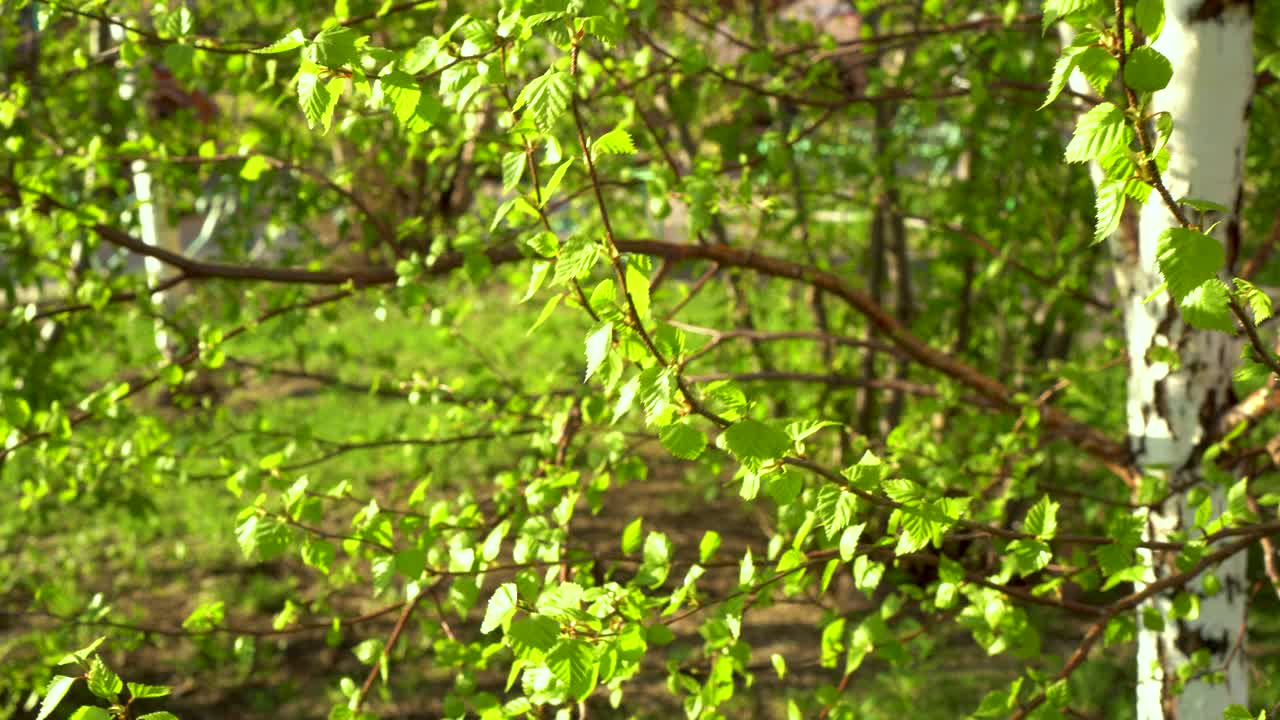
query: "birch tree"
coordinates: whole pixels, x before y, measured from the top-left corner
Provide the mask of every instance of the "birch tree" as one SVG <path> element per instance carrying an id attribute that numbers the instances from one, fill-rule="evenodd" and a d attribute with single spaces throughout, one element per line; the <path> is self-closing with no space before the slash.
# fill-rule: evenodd
<path id="1" fill-rule="evenodd" d="M 1280 571 L 1272 542 L 1280 533 L 1280 398 L 1269 295 L 1280 208 L 1280 9 L 1269 3 L 1122 0 L 851 2 L 836 0 L 551 0 L 103 3 L 0 3 L 0 487 L 14 510 L 0 516 L 0 709 L 47 718 L 296 717 L 835 719 L 1265 718 L 1280 700 Z M 182 92 L 168 113 L 152 113 L 144 102 L 165 81 Z M 105 27 L 117 41 L 86 53 L 88 33 Z M 185 229 L 164 222 L 209 207 Z"/>

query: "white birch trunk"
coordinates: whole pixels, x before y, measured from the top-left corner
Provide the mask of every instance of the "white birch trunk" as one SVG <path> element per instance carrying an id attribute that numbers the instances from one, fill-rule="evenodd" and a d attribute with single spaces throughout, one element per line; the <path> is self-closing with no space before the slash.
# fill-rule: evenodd
<path id="1" fill-rule="evenodd" d="M 153 187 L 153 175 L 149 172 L 146 161 L 136 159 L 130 165 L 142 239 L 145 244 L 178 252 L 182 251 L 178 231 L 167 222 L 167 215 Z M 125 68 L 122 73 L 119 84 L 119 94 L 122 99 L 136 102 L 139 113 L 146 113 L 145 99 L 140 95 L 135 71 Z M 147 256 L 144 261 L 148 284 L 153 286 L 166 279 L 171 271 L 160 260 Z M 156 319 L 154 337 L 156 347 L 168 359 L 173 347 L 162 321 Z M 171 307 L 169 293 L 156 293 L 150 296 L 151 303 L 163 311 Z M 117 25 L 111 27 L 114 42 L 123 42 L 125 30 Z M 137 131 L 131 128 L 126 132 L 130 140 L 137 139 Z"/>
<path id="2" fill-rule="evenodd" d="M 1167 502 L 1148 514 L 1147 535 L 1156 541 L 1185 528 L 1194 536 L 1194 508 L 1189 508 L 1185 490 L 1201 481 L 1199 466 L 1206 444 L 1213 441 L 1217 420 L 1232 403 L 1231 376 L 1240 345 L 1222 332 L 1196 330 L 1184 324 L 1166 292 L 1144 305 L 1143 299 L 1163 281 L 1156 268 L 1156 246 L 1162 232 L 1177 222 L 1155 192 L 1140 213 L 1139 258 L 1126 279 L 1125 326 L 1130 364 L 1127 410 L 1129 434 L 1136 464 L 1147 474 L 1164 476 L 1174 491 Z M 1174 119 L 1170 164 L 1162 178 L 1174 199 L 1190 197 L 1236 207 L 1241 186 L 1249 101 L 1252 94 L 1252 21 L 1248 4 L 1229 2 L 1216 16 L 1200 19 L 1202 0 L 1168 0 L 1164 30 L 1153 45 L 1174 64 L 1172 83 L 1155 97 L 1153 111 L 1169 111 Z M 1245 555 L 1240 553 L 1214 570 L 1222 586 L 1216 595 L 1206 596 L 1199 581 L 1186 589 L 1201 596 L 1199 617 L 1175 620 L 1168 616 L 1172 595 L 1160 595 L 1152 600 L 1166 620 L 1163 631 L 1139 628 L 1137 658 L 1137 718 L 1143 720 L 1221 718 L 1228 704 L 1247 704 L 1247 677 L 1242 641 L 1246 594 Z M 1187 683 L 1179 696 L 1173 693 L 1177 670 L 1200 648 L 1209 651 L 1208 673 L 1219 673 L 1216 683 L 1202 673 Z M 1146 554 L 1148 583 L 1173 573 L 1172 560 Z M 1175 349 L 1181 362 L 1176 369 L 1151 357 L 1148 349 L 1163 346 Z M 1211 493 L 1217 513 L 1224 508 L 1225 488 L 1215 488 Z"/>

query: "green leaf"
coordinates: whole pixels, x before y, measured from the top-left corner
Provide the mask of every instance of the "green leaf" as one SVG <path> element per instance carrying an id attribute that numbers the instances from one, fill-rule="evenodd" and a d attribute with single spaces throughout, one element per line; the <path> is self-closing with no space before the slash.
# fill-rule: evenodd
<path id="1" fill-rule="evenodd" d="M 707 438 L 703 432 L 695 428 L 685 419 L 661 428 L 659 435 L 661 443 L 672 455 L 683 459 L 690 460 L 697 459 L 703 452 L 707 444 Z"/>
<path id="2" fill-rule="evenodd" d="M 613 326 L 612 322 L 605 322 L 588 336 L 585 344 L 586 370 L 584 382 L 590 379 L 607 357 L 612 345 L 612 336 Z"/>
<path id="3" fill-rule="evenodd" d="M 573 235 L 562 247 L 557 260 L 553 281 L 553 285 L 559 285 L 587 274 L 595 265 L 599 256 L 599 249 L 597 243 L 584 235 Z"/>
<path id="4" fill-rule="evenodd" d="M 664 425 L 671 409 L 672 399 L 676 391 L 676 385 L 675 378 L 671 370 L 655 366 L 642 371 L 638 378 L 637 393 L 641 400 L 645 413 L 646 424 L 653 425 Z"/>
<path id="5" fill-rule="evenodd" d="M 792 439 L 797 444 L 802 442 L 822 429 L 829 427 L 840 427 L 839 423 L 827 420 L 798 420 L 788 424 L 786 428 L 786 432 Z"/>
<path id="6" fill-rule="evenodd" d="M 1057 528 L 1056 515 L 1060 505 L 1052 501 L 1045 495 L 1028 511 L 1024 528 L 1026 532 L 1044 540 L 1051 540 L 1055 536 Z"/>
<path id="7" fill-rule="evenodd" d="M 784 432 L 772 426 L 753 419 L 745 419 L 734 424 L 724 431 L 720 437 L 726 448 L 740 460 L 747 459 L 761 461 L 769 461 L 781 458 L 792 448 L 791 438 Z"/>
<path id="8" fill-rule="evenodd" d="M 574 161 L 574 158 L 569 158 L 559 165 L 554 172 L 541 192 L 541 207 L 545 207 L 561 183 L 567 171 Z"/>
<path id="9" fill-rule="evenodd" d="M 578 701 L 585 699 L 595 688 L 597 680 L 598 664 L 590 645 L 586 641 L 575 639 L 564 639 L 546 657 L 546 665 L 558 679 L 565 684 L 572 699 Z"/>
<path id="10" fill-rule="evenodd" d="M 77 678 L 67 676 L 57 675 L 52 678 L 46 687 L 36 720 L 45 720 L 53 712 L 75 682 Z"/>
<path id="11" fill-rule="evenodd" d="M 1255 324 L 1263 322 L 1272 317 L 1273 311 L 1271 299 L 1267 294 L 1246 280 L 1239 278 L 1234 278 L 1234 282 L 1237 288 L 1237 293 L 1249 306 L 1253 315 L 1253 320 Z"/>
<path id="12" fill-rule="evenodd" d="M 1061 93 L 1069 83 L 1071 75 L 1077 64 L 1077 58 L 1084 48 L 1072 46 L 1067 46 L 1056 62 L 1049 86 L 1047 97 L 1038 109 L 1043 109 L 1051 104 Z"/>
<path id="13" fill-rule="evenodd" d="M 833 539 L 847 527 L 851 521 L 856 507 L 856 497 L 840 488 L 828 483 L 823 485 L 819 491 L 816 510 L 828 538 Z"/>
<path id="14" fill-rule="evenodd" d="M 1224 711 L 1223 720 L 1265 720 L 1267 712 L 1263 711 L 1257 716 L 1253 715 L 1246 707 L 1238 704 L 1234 704 L 1227 707 Z"/>
<path id="15" fill-rule="evenodd" d="M 1157 246 L 1157 266 L 1166 279 L 1170 291 L 1179 303 L 1195 289 L 1216 276 L 1217 272 L 1225 265 L 1225 251 L 1221 243 L 1212 237 L 1191 229 L 1177 227 L 1167 229 L 1160 235 Z"/>
<path id="16" fill-rule="evenodd" d="M 650 283 L 648 275 L 638 267 L 636 262 L 629 261 L 624 274 L 627 292 L 630 297 L 638 315 L 643 319 L 647 316 L 651 301 L 650 294 Z"/>
<path id="17" fill-rule="evenodd" d="M 390 102 L 393 114 L 400 123 L 409 123 L 416 113 L 419 101 L 423 93 L 421 86 L 413 77 L 401 71 L 395 70 L 377 79 L 378 88 L 386 99 Z"/>
<path id="18" fill-rule="evenodd" d="M 625 527 L 621 537 L 621 548 L 624 555 L 630 555 L 634 553 L 639 549 L 643 536 L 643 517 L 636 517 Z"/>
<path id="19" fill-rule="evenodd" d="M 131 697 L 136 698 L 149 698 L 162 697 L 171 694 L 171 688 L 164 686 L 143 684 L 130 682 L 126 684 Z"/>
<path id="20" fill-rule="evenodd" d="M 166 711 L 158 711 L 139 716 L 137 720 L 179 720 L 178 716 Z"/>
<path id="21" fill-rule="evenodd" d="M 274 518 L 253 515 L 246 519 L 236 530 L 237 538 L 241 549 L 246 558 L 256 558 L 265 562 L 277 557 L 287 549 L 290 538 L 289 529 Z"/>
<path id="22" fill-rule="evenodd" d="M 865 523 L 858 523 L 860 524 L 845 528 L 841 535 L 839 542 L 839 550 L 841 559 L 846 562 L 850 561 L 856 554 L 859 539 L 865 528 Z"/>
<path id="23" fill-rule="evenodd" d="M 345 78 L 337 77 L 327 80 L 322 79 L 317 73 L 304 71 L 298 75 L 298 89 L 299 101 L 310 129 L 321 128 L 325 134 L 330 128 L 334 111 L 345 81 Z"/>
<path id="24" fill-rule="evenodd" d="M 505 154 L 502 159 L 502 174 L 504 191 L 510 192 L 517 188 L 522 177 L 526 164 L 526 154 L 522 151 L 513 151 Z"/>
<path id="25" fill-rule="evenodd" d="M 104 708 L 93 706 L 82 706 L 69 716 L 68 720 L 112 720 L 112 715 Z"/>
<path id="26" fill-rule="evenodd" d="M 278 40 L 264 47 L 251 51 L 260 54 L 270 54 L 281 53 L 293 50 L 305 44 L 306 40 L 302 30 L 300 28 L 296 28 Z"/>
<path id="27" fill-rule="evenodd" d="M 1162 29 L 1164 21 L 1164 8 L 1165 0 L 1137 0 L 1134 11 L 1134 17 L 1139 29 L 1152 41 L 1157 37 Z"/>
<path id="28" fill-rule="evenodd" d="M 512 622 L 506 632 L 505 637 L 515 656 L 531 663 L 541 663 L 546 654 L 558 641 L 560 623 L 544 615 L 532 615 Z"/>
<path id="29" fill-rule="evenodd" d="M 1058 20 L 1069 15 L 1091 11 L 1096 11 L 1099 6 L 1099 0 L 1046 0 L 1043 4 L 1043 15 L 1042 22 L 1045 29 Z"/>
<path id="30" fill-rule="evenodd" d="M 1126 147 L 1131 139 L 1132 131 L 1125 123 L 1123 110 L 1109 102 L 1103 102 L 1091 109 L 1079 118 L 1073 136 L 1066 149 L 1065 158 L 1067 162 L 1086 162 L 1100 158 L 1117 149 Z"/>
<path id="31" fill-rule="evenodd" d="M 772 653 L 770 657 L 770 661 L 779 679 L 784 679 L 786 675 L 786 663 L 784 657 L 776 653 Z"/>
<path id="32" fill-rule="evenodd" d="M 1187 197 L 1179 199 L 1178 203 L 1191 208 L 1201 213 L 1216 213 L 1224 215 L 1230 214 L 1231 210 L 1223 204 L 1210 200 Z"/>
<path id="33" fill-rule="evenodd" d="M 427 557 L 425 551 L 419 548 L 407 548 L 396 553 L 393 560 L 395 570 L 408 580 L 417 580 L 425 570 Z"/>
<path id="34" fill-rule="evenodd" d="M 530 335 L 550 317 L 556 307 L 565 296 L 562 294 L 556 294 L 547 300 L 534 323 L 533 323 L 525 335 Z"/>
<path id="35" fill-rule="evenodd" d="M 106 636 L 100 636 L 89 644 L 79 649 L 66 654 L 55 665 L 64 665 L 74 663 L 86 665 L 93 652 L 106 640 Z"/>
<path id="36" fill-rule="evenodd" d="M 513 106 L 513 111 L 519 111 L 526 106 L 532 115 L 536 126 L 542 133 L 550 133 L 554 127 L 554 123 L 568 108 L 574 89 L 574 79 L 568 72 L 551 70 L 534 79 L 521 90 Z"/>
<path id="37" fill-rule="evenodd" d="M 1232 333 L 1236 330 L 1229 306 L 1229 290 L 1225 284 L 1216 278 L 1212 278 L 1193 289 L 1180 301 L 1179 306 L 1183 317 L 1187 323 L 1196 328 L 1216 330 Z"/>
<path id="38" fill-rule="evenodd" d="M 638 571 L 635 583 L 652 588 L 656 588 L 665 582 L 670 571 L 670 565 L 673 548 L 670 539 L 663 533 L 650 531 L 646 537 L 643 552 L 643 562 Z"/>
<path id="39" fill-rule="evenodd" d="M 323 573 L 328 574 L 336 557 L 336 546 L 330 542 L 308 538 L 302 548 L 301 556 L 304 563 L 319 570 Z"/>
<path id="40" fill-rule="evenodd" d="M 1103 48 L 1094 46 L 1086 48 L 1075 58 L 1077 67 L 1093 89 L 1100 95 L 1104 94 L 1119 68 L 1118 60 Z"/>
<path id="41" fill-rule="evenodd" d="M 304 57 L 315 64 L 330 68 L 337 69 L 349 64 L 358 64 L 359 57 L 358 48 L 366 38 L 358 35 L 353 29 L 335 24 L 320 31 L 303 52 Z"/>
<path id="42" fill-rule="evenodd" d="M 106 665 L 99 656 L 95 656 L 90 662 L 89 670 L 87 674 L 87 684 L 90 691 L 97 697 L 110 701 L 115 702 L 124 686 L 119 676 Z"/>
<path id="43" fill-rule="evenodd" d="M 615 128 L 596 139 L 592 145 L 592 155 L 611 154 L 629 155 L 635 154 L 637 150 L 629 133 L 620 128 Z"/>
<path id="44" fill-rule="evenodd" d="M 1167 58 L 1150 46 L 1145 46 L 1134 49 L 1127 59 L 1124 74 L 1124 82 L 1129 87 L 1140 92 L 1154 92 L 1165 88 L 1172 78 L 1173 66 Z"/>
<path id="45" fill-rule="evenodd" d="M 1052 553 L 1048 544 L 1039 540 L 1015 540 L 1009 544 L 1005 552 L 1007 557 L 1012 560 L 1015 571 L 1020 577 L 1039 571 L 1051 561 Z"/>
<path id="46" fill-rule="evenodd" d="M 740 564 L 739 583 L 740 586 L 747 586 L 751 584 L 755 576 L 755 570 L 753 554 L 750 548 L 748 547 Z"/>
<path id="47" fill-rule="evenodd" d="M 558 237 L 552 232 L 548 230 L 544 230 L 525 240 L 524 244 L 540 256 L 548 258 L 555 257 L 559 251 L 560 245 Z"/>
<path id="48" fill-rule="evenodd" d="M 707 530 L 704 533 L 699 545 L 699 562 L 704 563 L 708 562 L 719 548 L 721 543 L 721 537 L 715 530 Z"/>
<path id="49" fill-rule="evenodd" d="M 249 182 L 256 182 L 269 167 L 266 158 L 260 155 L 251 155 L 245 162 L 240 172 L 240 177 Z"/>
<path id="50" fill-rule="evenodd" d="M 499 628 L 506 628 L 517 611 L 517 589 L 515 583 L 504 583 L 497 588 L 489 600 L 481 628 L 481 634 L 487 634 Z"/>
<path id="51" fill-rule="evenodd" d="M 1110 237 L 1118 228 L 1121 222 L 1126 202 L 1124 181 L 1106 180 L 1098 186 L 1095 204 L 1096 208 L 1096 221 L 1094 237 L 1094 242 L 1100 242 Z"/>

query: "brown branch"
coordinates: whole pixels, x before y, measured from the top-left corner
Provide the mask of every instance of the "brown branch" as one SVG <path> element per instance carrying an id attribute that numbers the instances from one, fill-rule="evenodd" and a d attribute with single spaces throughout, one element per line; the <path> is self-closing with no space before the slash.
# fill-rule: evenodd
<path id="1" fill-rule="evenodd" d="M 379 665 L 384 662 L 389 662 L 390 656 L 396 645 L 410 617 L 427 593 L 427 589 L 419 589 L 418 594 L 410 601 L 403 605 L 403 609 L 390 635 L 379 660 L 373 664 L 362 686 L 354 709 L 356 716 L 358 716 L 379 673 Z"/>
<path id="2" fill-rule="evenodd" d="M 682 245 L 653 240 L 627 240 L 614 237 L 610 244 L 615 253 L 638 253 L 677 262 L 703 260 L 724 266 L 748 269 L 767 276 L 801 281 L 841 299 L 863 315 L 878 331 L 882 337 L 912 359 L 971 388 L 1001 410 L 1019 411 L 1010 388 L 956 357 L 930 345 L 906 329 L 892 314 L 837 274 L 803 264 L 721 244 L 711 245 Z M 324 285 L 352 284 L 358 287 L 392 284 L 398 279 L 394 268 L 313 271 L 289 268 L 272 268 L 204 262 L 144 243 L 115 228 L 97 223 L 91 226 L 105 240 L 176 267 L 193 278 L 216 278 Z M 1047 407 L 1041 416 L 1045 426 L 1097 458 L 1128 482 L 1135 482 L 1127 447 L 1092 426 L 1086 425 L 1057 410 Z M 524 257 L 515 244 L 489 248 L 484 253 L 494 266 L 520 260 Z M 442 275 L 462 266 L 464 258 L 459 252 L 443 255 L 423 271 L 428 275 Z M 43 197 L 65 209 L 70 209 L 42 193 Z M 638 329 L 642 339 L 648 337 L 641 324 Z"/>

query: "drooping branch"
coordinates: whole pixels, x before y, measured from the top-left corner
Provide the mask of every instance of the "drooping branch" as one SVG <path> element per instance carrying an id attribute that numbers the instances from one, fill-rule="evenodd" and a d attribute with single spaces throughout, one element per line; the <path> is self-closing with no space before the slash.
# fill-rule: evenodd
<path id="1" fill-rule="evenodd" d="M 951 354 L 933 347 L 912 333 L 889 312 L 861 290 L 834 273 L 792 261 L 726 245 L 686 245 L 654 240 L 613 238 L 617 252 L 643 254 L 673 262 L 708 261 L 726 267 L 747 269 L 767 276 L 801 281 L 844 301 L 868 320 L 886 341 L 918 363 L 939 372 L 972 389 L 1002 411 L 1018 410 L 1012 389 Z M 104 240 L 173 266 L 192 278 L 215 278 L 300 284 L 372 286 L 393 284 L 399 278 L 394 267 L 341 270 L 311 270 L 288 268 L 270 268 L 198 261 L 187 256 L 143 243 L 118 229 L 98 222 L 90 226 Z M 1042 419 L 1045 426 L 1105 463 L 1114 472 L 1132 483 L 1128 449 L 1098 429 L 1075 420 L 1059 410 L 1045 408 Z M 494 266 L 522 260 L 525 255 L 512 243 L 490 248 L 483 253 Z M 444 275 L 463 266 L 465 258 L 461 253 L 445 254 L 422 271 L 429 276 Z M 63 209 L 68 208 L 45 194 L 43 200 Z"/>

